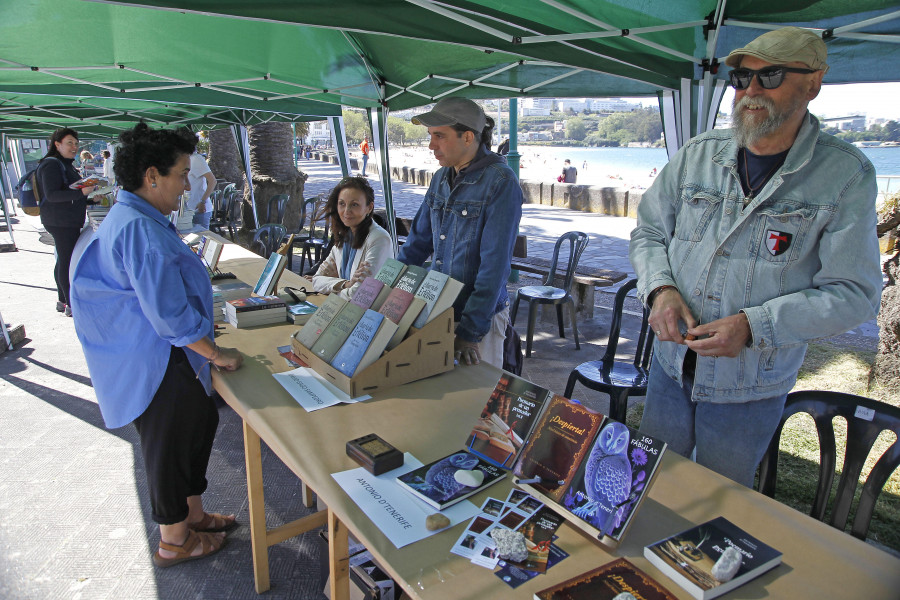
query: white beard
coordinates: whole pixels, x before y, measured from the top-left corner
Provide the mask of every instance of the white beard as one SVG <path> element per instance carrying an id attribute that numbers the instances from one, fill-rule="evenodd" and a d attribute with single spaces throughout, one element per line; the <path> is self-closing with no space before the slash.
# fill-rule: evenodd
<path id="1" fill-rule="evenodd" d="M 803 99 L 798 97 L 786 110 L 780 111 L 771 99 L 763 97 L 752 98 L 745 96 L 739 100 L 735 99 L 733 103 L 732 121 L 734 137 L 739 147 L 748 148 L 763 138 L 775 133 L 803 104 Z M 764 120 L 758 121 L 744 112 L 747 107 L 760 107 L 766 109 L 767 115 Z"/>

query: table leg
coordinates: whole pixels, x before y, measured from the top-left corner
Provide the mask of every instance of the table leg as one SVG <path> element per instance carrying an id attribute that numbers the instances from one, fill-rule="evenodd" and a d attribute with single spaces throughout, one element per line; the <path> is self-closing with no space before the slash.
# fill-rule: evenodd
<path id="1" fill-rule="evenodd" d="M 331 600 L 349 600 L 349 559 L 348 555 L 349 547 L 348 530 L 339 520 L 332 510 L 328 508 L 329 556 L 330 582 L 330 594 Z"/>
<path id="2" fill-rule="evenodd" d="M 251 532 L 251 541 L 256 593 L 261 593 L 270 589 L 267 534 L 266 526 L 261 458 L 261 444 L 260 437 L 245 421 L 243 424 L 248 497 L 249 501 L 249 516 Z"/>

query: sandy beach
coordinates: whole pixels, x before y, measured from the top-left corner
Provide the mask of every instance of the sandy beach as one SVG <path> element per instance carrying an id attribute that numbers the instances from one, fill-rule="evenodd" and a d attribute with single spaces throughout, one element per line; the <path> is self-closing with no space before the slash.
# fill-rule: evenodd
<path id="1" fill-rule="evenodd" d="M 578 184 L 631 189 L 645 189 L 653 183 L 653 177 L 649 175 L 639 175 L 622 170 L 615 165 L 591 164 L 585 166 L 584 162 L 573 161 L 574 166 L 578 169 Z M 539 181 L 551 183 L 556 181 L 563 168 L 563 162 L 540 146 L 528 146 L 519 148 L 520 157 L 520 178 L 524 180 Z M 440 166 L 430 150 L 426 147 L 399 146 L 390 148 L 390 161 L 392 166 L 397 165 L 437 170 Z"/>

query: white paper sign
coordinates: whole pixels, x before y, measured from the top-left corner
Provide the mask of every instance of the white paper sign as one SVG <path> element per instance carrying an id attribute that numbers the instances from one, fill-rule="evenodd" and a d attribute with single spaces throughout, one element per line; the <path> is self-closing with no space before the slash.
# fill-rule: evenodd
<path id="1" fill-rule="evenodd" d="M 425 521 L 427 516 L 436 512 L 433 508 L 404 491 L 394 480 L 398 476 L 422 466 L 421 462 L 408 453 L 404 453 L 404 465 L 379 476 L 374 476 L 362 467 L 342 472 L 332 474 L 332 476 L 350 497 L 397 548 L 402 547 L 439 532 L 426 530 Z M 479 512 L 478 507 L 468 501 L 462 501 L 440 512 L 450 520 L 450 527 L 469 519 Z"/>
<path id="2" fill-rule="evenodd" d="M 301 367 L 290 371 L 272 375 L 300 405 L 309 412 L 341 403 L 354 403 L 371 398 L 370 394 L 352 398 L 323 378 L 311 368 Z"/>

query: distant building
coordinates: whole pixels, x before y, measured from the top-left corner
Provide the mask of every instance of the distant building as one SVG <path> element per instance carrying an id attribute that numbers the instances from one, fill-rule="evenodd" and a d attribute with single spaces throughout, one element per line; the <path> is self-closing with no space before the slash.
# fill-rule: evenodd
<path id="1" fill-rule="evenodd" d="M 331 142 L 332 138 L 330 126 L 328 120 L 324 120 L 322 121 L 313 121 L 309 122 L 309 128 L 308 139 L 310 144 L 314 146 L 322 145 L 329 146 Z"/>
<path id="2" fill-rule="evenodd" d="M 559 111 L 564 112 L 568 111 L 570 109 L 577 113 L 589 109 L 591 100 L 583 97 L 578 99 L 562 99 L 558 101 L 558 107 Z"/>
<path id="3" fill-rule="evenodd" d="M 555 99 L 551 98 L 526 98 L 522 100 L 520 110 L 522 116 L 549 116 L 554 107 Z"/>
<path id="4" fill-rule="evenodd" d="M 641 108 L 641 104 L 628 102 L 619 98 L 599 98 L 590 100 L 590 110 L 594 112 L 630 112 Z"/>
<path id="5" fill-rule="evenodd" d="M 866 130 L 866 119 L 865 115 L 853 115 L 844 117 L 824 118 L 820 120 L 823 127 L 828 128 L 834 127 L 841 131 L 848 131 L 861 132 Z"/>

